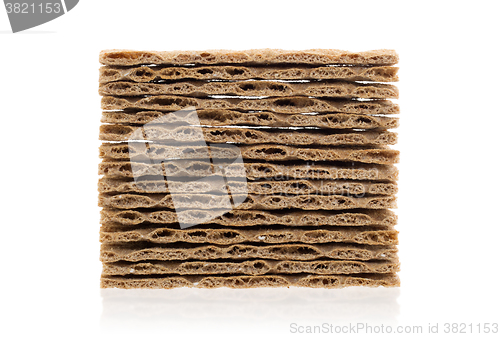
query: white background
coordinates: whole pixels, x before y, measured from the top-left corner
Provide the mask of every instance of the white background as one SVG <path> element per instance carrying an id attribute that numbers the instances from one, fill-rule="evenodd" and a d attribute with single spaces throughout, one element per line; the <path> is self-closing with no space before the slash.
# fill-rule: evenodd
<path id="1" fill-rule="evenodd" d="M 417 2 L 361 1 L 282 1 L 138 1 L 82 1 L 65 16 L 25 32 L 12 35 L 5 10 L 0 7 L 0 94 L 2 155 L 0 168 L 2 181 L 1 305 L 0 328 L 3 336 L 52 336 L 113 334 L 121 329 L 134 335 L 147 331 L 160 336 L 184 335 L 279 336 L 291 334 L 291 323 L 302 325 L 368 323 L 375 325 L 422 325 L 426 333 L 429 324 L 438 324 L 443 335 L 445 323 L 500 323 L 498 279 L 499 196 L 498 169 L 500 112 L 499 95 L 498 1 L 421 1 Z M 357 51 L 385 48 L 396 49 L 400 55 L 401 124 L 397 149 L 401 150 L 399 206 L 400 254 L 402 265 L 400 289 L 274 289 L 238 290 L 106 291 L 99 290 L 99 211 L 97 204 L 98 131 L 100 115 L 100 99 L 98 95 L 98 52 L 110 48 L 177 50 L 276 48 L 290 49 L 329 48 Z"/>

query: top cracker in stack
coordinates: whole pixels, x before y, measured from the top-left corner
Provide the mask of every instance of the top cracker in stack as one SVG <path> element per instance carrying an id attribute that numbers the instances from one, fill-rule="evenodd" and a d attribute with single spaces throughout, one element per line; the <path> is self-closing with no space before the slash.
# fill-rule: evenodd
<path id="1" fill-rule="evenodd" d="M 398 97 L 398 88 L 385 82 L 397 82 L 397 54 L 390 49 L 357 53 L 335 50 L 284 51 L 278 50 L 159 52 L 110 50 L 101 52 L 100 87 L 103 111 L 100 138 L 104 142 L 100 148 L 99 204 L 101 208 L 101 259 L 103 263 L 102 287 L 138 288 L 219 287 L 301 286 L 335 288 L 354 285 L 377 286 L 399 286 L 398 270 L 396 216 L 388 209 L 395 208 L 398 152 L 389 147 L 397 142 L 397 135 L 389 130 L 398 127 L 399 106 L 390 100 Z M 240 166 L 221 165 L 241 158 Z M 147 142 L 139 142 L 134 136 L 147 136 Z M 181 229 L 183 223 L 197 224 L 189 229 Z M 225 197 L 229 193 L 232 201 L 229 205 Z"/>

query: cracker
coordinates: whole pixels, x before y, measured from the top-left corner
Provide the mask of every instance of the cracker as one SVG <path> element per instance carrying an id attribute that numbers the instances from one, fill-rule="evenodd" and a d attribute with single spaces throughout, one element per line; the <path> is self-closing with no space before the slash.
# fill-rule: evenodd
<path id="1" fill-rule="evenodd" d="M 278 180 L 293 179 L 340 179 L 386 181 L 397 181 L 399 173 L 396 167 L 392 165 L 375 165 L 356 163 L 337 163 L 330 165 L 311 163 L 292 163 L 284 165 L 269 163 L 244 163 L 242 171 L 239 167 L 228 166 L 224 170 L 224 176 L 229 177 L 244 177 L 249 180 L 268 179 L 273 178 Z M 133 172 L 130 162 L 105 160 L 99 164 L 98 173 L 108 178 L 131 178 L 149 175 L 167 175 L 172 178 L 197 177 L 205 177 L 211 175 L 220 176 L 221 172 L 217 165 L 199 161 L 174 161 L 151 165 L 143 163 L 135 163 Z"/>
<path id="2" fill-rule="evenodd" d="M 147 125 L 148 141 L 174 142 L 178 144 L 197 142 L 220 143 L 259 144 L 304 145 L 329 145 L 333 146 L 348 145 L 362 146 L 393 145 L 397 143 L 397 134 L 389 131 L 356 131 L 332 132 L 304 130 L 280 130 L 268 131 L 245 128 L 202 128 L 195 126 L 176 126 L 167 124 L 166 126 L 160 125 Z M 101 125 L 99 139 L 106 141 L 127 141 L 142 131 L 140 127 L 127 125 Z"/>
<path id="3" fill-rule="evenodd" d="M 205 223 L 228 227 L 272 225 L 283 225 L 291 227 L 312 226 L 373 226 L 391 228 L 397 224 L 397 216 L 391 210 L 362 210 L 340 211 L 285 211 L 243 210 L 232 210 L 221 215 L 212 211 L 197 212 L 183 211 L 178 212 L 168 211 L 143 211 L 103 208 L 100 213 L 101 224 L 112 226 L 133 226 L 147 224 L 160 224 L 165 228 L 178 228 L 177 215 L 185 219 L 187 223 Z"/>
<path id="4" fill-rule="evenodd" d="M 386 129 L 397 128 L 399 125 L 399 119 L 395 117 L 378 116 L 374 116 L 359 114 L 346 114 L 340 113 L 311 115 L 295 114 L 291 115 L 271 112 L 242 112 L 231 110 L 214 110 L 200 110 L 194 111 L 188 114 L 182 120 L 178 119 L 176 114 L 170 114 L 169 112 L 151 111 L 139 111 L 135 112 L 115 111 L 103 111 L 101 121 L 103 123 L 136 124 L 148 124 L 152 126 L 158 121 L 172 125 L 177 124 L 183 125 L 197 123 L 198 119 L 202 126 L 244 126 L 287 127 L 316 127 L 328 129 Z"/>
<path id="5" fill-rule="evenodd" d="M 384 49 L 359 52 L 353 52 L 331 49 L 314 49 L 297 51 L 274 49 L 257 49 L 240 51 L 226 50 L 184 51 L 148 51 L 116 50 L 104 50 L 100 52 L 99 61 L 104 65 L 121 65 L 125 66 L 145 64 L 166 65 L 209 64 L 243 64 L 247 65 L 258 64 L 301 64 L 324 65 L 332 64 L 355 65 L 392 65 L 397 63 L 399 59 L 397 53 L 393 50 Z"/>
<path id="6" fill-rule="evenodd" d="M 264 243 L 268 244 L 297 242 L 314 244 L 335 242 L 354 243 L 370 245 L 396 245 L 398 241 L 398 232 L 393 229 L 380 229 L 372 227 L 360 227 L 356 228 L 340 227 L 333 229 L 325 229 L 273 228 L 269 226 L 258 229 L 245 229 L 237 228 L 217 229 L 209 228 L 183 229 L 161 228 L 145 228 L 131 229 L 127 226 L 118 227 L 114 226 L 102 226 L 100 233 L 100 241 L 106 243 L 142 242 L 161 243 L 170 243 L 177 242 L 223 244 L 224 245 L 242 243 Z"/>
<path id="7" fill-rule="evenodd" d="M 156 261 L 132 263 L 126 262 L 103 263 L 103 274 L 108 275 L 132 275 L 136 276 L 159 275 L 200 275 L 221 274 L 244 275 L 287 274 L 298 274 L 302 273 L 322 275 L 341 274 L 353 274 L 368 273 L 379 274 L 394 273 L 399 271 L 399 261 L 342 261 L 328 260 L 306 261 L 286 261 L 264 260 L 251 260 L 239 262 L 195 261 Z"/>
<path id="8" fill-rule="evenodd" d="M 231 180 L 231 193 L 240 194 L 240 193 L 261 194 L 309 194 L 330 195 L 334 194 L 347 195 L 394 195 L 397 191 L 397 185 L 393 183 L 357 182 L 343 180 L 341 181 L 319 180 L 315 181 L 307 180 L 270 181 L 256 182 L 247 182 L 243 180 Z M 155 180 L 141 180 L 137 183 L 133 180 L 101 178 L 98 184 L 98 191 L 101 193 L 128 193 L 132 192 L 141 193 L 158 193 L 162 192 L 191 194 L 189 193 L 227 193 L 227 186 L 217 179 L 210 181 L 175 181 Z"/>
<path id="9" fill-rule="evenodd" d="M 396 199 L 394 196 L 372 197 L 351 197 L 336 195 L 327 196 L 317 195 L 298 195 L 294 196 L 272 195 L 248 195 L 243 203 L 233 206 L 234 209 L 260 209 L 267 210 L 290 209 L 317 210 L 337 210 L 363 208 L 370 209 L 379 209 L 396 208 Z M 175 205 L 172 195 L 168 194 L 124 194 L 112 195 L 100 194 L 98 200 L 98 206 L 105 207 L 123 209 L 146 208 L 203 210 L 218 209 L 226 209 L 228 204 L 228 195 L 195 194 L 188 194 L 179 196 L 175 198 Z M 236 195 L 232 194 L 232 199 L 243 199 L 245 195 Z"/>
<path id="10" fill-rule="evenodd" d="M 183 80 L 187 79 L 196 80 L 248 80 L 252 79 L 275 80 L 312 80 L 325 79 L 334 80 L 357 81 L 394 82 L 399 80 L 397 74 L 399 68 L 388 66 L 361 67 L 357 66 L 317 67 L 309 67 L 294 65 L 287 67 L 282 67 L 263 66 L 259 67 L 233 66 L 166 67 L 151 66 L 125 67 L 104 66 L 99 69 L 99 83 L 106 83 L 120 81 L 129 81 L 143 83 L 158 80 Z"/>
<path id="11" fill-rule="evenodd" d="M 399 159 L 399 151 L 386 148 L 351 149 L 322 147 L 314 148 L 307 148 L 287 146 L 285 145 L 264 144 L 262 145 L 245 145 L 237 147 L 229 147 L 222 145 L 214 145 L 210 146 L 210 158 L 232 160 L 236 159 L 240 157 L 244 159 L 270 161 L 291 161 L 295 160 L 310 161 L 340 161 L 379 164 L 391 164 L 398 163 Z M 177 146 L 157 144 L 153 143 L 146 147 L 137 148 L 128 144 L 105 143 L 100 146 L 100 150 L 99 154 L 101 158 L 110 159 L 128 159 L 139 162 L 145 160 L 163 160 L 167 161 L 171 158 L 178 158 L 183 160 L 192 159 L 208 159 L 208 150 L 207 146 Z"/>
<path id="12" fill-rule="evenodd" d="M 141 97 L 122 97 L 104 96 L 101 100 L 101 109 L 106 110 L 141 109 L 163 111 L 176 111 L 187 108 L 206 109 L 223 109 L 247 111 L 271 111 L 280 113 L 291 114 L 319 112 L 320 113 L 329 113 L 333 112 L 359 114 L 395 114 L 399 113 L 399 106 L 391 101 L 385 100 L 360 101 L 350 100 L 332 100 L 299 96 L 274 98 L 252 99 L 230 98 L 200 98 L 165 95 Z"/>
<path id="13" fill-rule="evenodd" d="M 364 84 L 344 82 L 322 82 L 300 83 L 290 83 L 271 81 L 214 82 L 189 81 L 170 83 L 139 83 L 119 81 L 99 85 L 99 95 L 122 96 L 163 95 L 174 95 L 198 97 L 206 97 L 212 95 L 216 95 L 272 97 L 301 96 L 308 96 L 353 99 L 353 98 L 374 99 L 385 99 L 398 98 L 399 94 L 398 90 L 395 86 L 387 84 L 375 84 L 377 83 Z"/>
<path id="14" fill-rule="evenodd" d="M 255 49 L 239 51 L 231 50 L 175 51 L 140 51 L 121 49 L 102 50 L 99 55 L 99 63 L 106 65 L 121 65 L 126 66 L 144 64 L 179 65 L 192 64 L 281 64 L 303 64 L 324 65 L 328 64 L 363 65 L 392 65 L 398 62 L 399 58 L 394 50 L 383 49 L 360 52 L 351 52 L 343 50 L 333 49 L 286 50 L 278 49 Z"/>
<path id="15" fill-rule="evenodd" d="M 181 287 L 212 288 L 226 287 L 239 289 L 265 287 L 288 287 L 292 286 L 297 287 L 320 288 L 342 288 L 352 286 L 379 287 L 379 286 L 390 287 L 398 287 L 400 283 L 399 277 L 395 274 L 367 274 L 350 276 L 332 275 L 269 275 L 247 276 L 231 276 L 227 277 L 213 276 L 172 276 L 157 278 L 146 277 L 132 278 L 102 275 L 101 280 L 101 288 L 114 288 L 133 289 L 137 288 L 146 289 L 169 289 Z"/>
<path id="16" fill-rule="evenodd" d="M 339 243 L 317 244 L 303 244 L 305 243 L 260 245 L 239 244 L 226 246 L 210 245 L 197 245 L 181 243 L 179 244 L 158 245 L 126 244 L 115 245 L 107 244 L 101 244 L 101 262 L 108 262 L 126 261 L 133 262 L 148 260 L 168 261 L 173 260 L 206 260 L 223 259 L 246 260 L 254 258 L 278 260 L 291 260 L 304 261 L 315 260 L 319 258 L 326 258 L 338 260 L 359 260 L 363 261 L 374 260 L 397 260 L 397 248 L 393 246 L 359 245 Z"/>

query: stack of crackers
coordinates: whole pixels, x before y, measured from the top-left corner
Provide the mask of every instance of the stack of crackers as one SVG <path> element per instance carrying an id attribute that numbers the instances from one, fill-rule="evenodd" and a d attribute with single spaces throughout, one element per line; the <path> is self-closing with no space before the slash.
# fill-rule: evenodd
<path id="1" fill-rule="evenodd" d="M 390 209 L 396 207 L 398 151 L 391 148 L 397 141 L 397 135 L 390 130 L 398 127 L 399 106 L 392 100 L 398 98 L 398 88 L 386 82 L 396 82 L 398 55 L 390 49 L 355 53 L 336 50 L 283 51 L 283 50 L 159 52 L 111 50 L 101 52 L 100 87 L 102 114 L 99 180 L 99 204 L 102 208 L 100 237 L 103 268 L 100 286 L 121 288 L 228 287 L 238 288 L 291 286 L 333 288 L 349 286 L 399 286 L 397 253 L 398 233 L 394 228 L 398 219 Z M 235 169 L 216 164 L 225 160 L 234 164 L 236 157 L 242 160 Z M 222 183 L 210 180 L 211 176 L 223 176 Z M 233 199 L 227 209 L 227 195 Z"/>

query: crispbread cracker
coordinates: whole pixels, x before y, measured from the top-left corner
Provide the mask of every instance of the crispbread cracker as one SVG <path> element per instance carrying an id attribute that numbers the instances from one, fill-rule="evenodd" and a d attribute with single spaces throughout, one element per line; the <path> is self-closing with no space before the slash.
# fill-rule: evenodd
<path id="1" fill-rule="evenodd" d="M 99 83 L 106 83 L 118 81 L 147 82 L 151 82 L 157 80 L 183 80 L 187 79 L 198 80 L 248 80 L 252 79 L 275 80 L 312 80 L 323 79 L 353 81 L 395 82 L 399 80 L 397 74 L 399 68 L 388 66 L 361 67 L 355 66 L 323 67 L 310 67 L 294 65 L 287 67 L 277 67 L 263 66 L 259 67 L 233 66 L 170 67 L 145 66 L 131 67 L 124 67 L 104 66 L 99 69 Z"/>
<path id="2" fill-rule="evenodd" d="M 391 227 L 397 224 L 397 216 L 391 210 L 366 210 L 344 211 L 290 211 L 282 212 L 258 210 L 232 210 L 220 216 L 213 211 L 199 212 L 182 211 L 178 212 L 170 211 L 147 211 L 123 210 L 105 208 L 101 209 L 101 224 L 132 226 L 146 224 L 160 224 L 165 228 L 179 228 L 177 221 L 177 214 L 185 219 L 187 223 L 203 223 L 216 224 L 222 226 L 238 226 L 283 225 L 292 227 L 309 226 L 376 226 Z"/>
<path id="3" fill-rule="evenodd" d="M 212 245 L 197 245 L 183 243 L 179 244 L 157 245 L 129 244 L 123 244 L 117 245 L 101 244 L 101 262 L 108 262 L 126 261 L 133 262 L 148 260 L 168 261 L 173 260 L 205 260 L 224 259 L 245 260 L 253 258 L 280 260 L 293 260 L 302 261 L 315 260 L 319 258 L 326 258 L 338 260 L 359 260 L 363 261 L 374 260 L 393 260 L 397 258 L 397 248 L 393 246 L 359 245 L 339 243 L 317 244 L 305 244 L 301 243 L 291 244 L 281 244 L 261 245 L 239 244 L 226 246 Z"/>
<path id="4" fill-rule="evenodd" d="M 398 90 L 394 85 L 373 83 L 367 84 L 363 84 L 344 82 L 322 82 L 300 83 L 290 83 L 271 81 L 216 82 L 202 82 L 198 81 L 175 83 L 138 83 L 123 81 L 100 84 L 99 93 L 103 96 L 131 96 L 154 95 L 174 95 L 200 97 L 204 97 L 212 95 L 251 96 L 266 96 L 270 97 L 295 96 L 308 96 L 353 99 L 353 98 L 374 99 L 385 99 L 398 98 L 399 94 Z"/>
<path id="5" fill-rule="evenodd" d="M 314 49 L 297 51 L 274 49 L 257 49 L 240 51 L 228 50 L 182 51 L 148 51 L 118 50 L 104 50 L 100 52 L 99 61 L 105 65 L 122 65 L 126 66 L 143 64 L 170 65 L 203 64 L 243 64 L 247 65 L 258 64 L 301 64 L 324 65 L 332 64 L 359 65 L 395 65 L 399 59 L 397 53 L 393 50 L 384 49 L 359 52 L 353 52 L 331 49 Z"/>
<path id="6" fill-rule="evenodd" d="M 100 237 L 101 242 L 109 243 L 132 242 L 168 243 L 177 242 L 221 244 L 225 245 L 241 243 L 289 243 L 298 242 L 314 244 L 319 243 L 341 242 L 374 245 L 396 245 L 398 241 L 398 232 L 393 229 L 380 229 L 369 227 L 322 229 L 281 228 L 273 229 L 266 227 L 259 229 L 242 229 L 238 228 L 216 229 L 206 228 L 184 229 L 154 228 L 146 228 L 134 229 L 112 226 L 105 226 L 101 228 Z"/>
<path id="7" fill-rule="evenodd" d="M 224 169 L 225 177 L 243 177 L 252 180 L 275 178 L 279 180 L 290 179 L 340 179 L 386 181 L 397 181 L 399 172 L 394 165 L 373 165 L 357 163 L 352 164 L 342 163 L 336 163 L 332 165 L 328 165 L 313 163 L 306 163 L 281 165 L 269 163 L 244 163 L 244 170 L 230 166 Z M 147 175 L 167 175 L 172 178 L 179 177 L 205 177 L 211 175 L 220 176 L 221 171 L 217 165 L 199 161 L 178 161 L 152 165 L 140 163 L 134 163 L 134 172 L 132 172 L 131 163 L 127 161 L 115 161 L 105 160 L 99 164 L 98 174 L 111 178 L 132 178 Z"/>
<path id="8" fill-rule="evenodd" d="M 396 207 L 396 199 L 394 196 L 372 197 L 352 197 L 336 195 L 297 195 L 293 196 L 275 195 L 248 195 L 243 203 L 233 206 L 234 209 L 260 209 L 267 210 L 290 209 L 317 210 L 337 210 L 363 208 L 370 209 L 387 209 Z M 124 194 L 112 195 L 100 194 L 98 205 L 104 207 L 123 209 L 145 208 L 207 210 L 214 209 L 227 209 L 228 199 L 227 195 L 193 194 L 188 194 L 179 196 L 174 199 L 171 194 Z M 232 194 L 232 198 L 242 199 L 244 196 Z"/>
<path id="9" fill-rule="evenodd" d="M 168 123 L 171 125 L 177 124 L 182 125 L 200 122 L 204 126 L 254 126 L 277 127 L 315 127 L 329 129 L 389 129 L 399 127 L 399 119 L 395 117 L 378 116 L 374 116 L 359 114 L 345 114 L 341 113 L 312 115 L 296 114 L 291 115 L 271 112 L 242 112 L 231 110 L 212 110 L 197 110 L 188 114 L 181 119 L 176 115 L 168 112 L 152 111 L 139 111 L 135 112 L 115 111 L 103 111 L 101 122 L 106 123 L 131 124 L 146 124 L 153 125 L 156 123 Z"/>
<path id="10" fill-rule="evenodd" d="M 148 289 L 168 289 L 181 287 L 212 288 L 226 287 L 231 288 L 282 287 L 288 287 L 292 286 L 297 287 L 322 288 L 342 288 L 350 286 L 356 286 L 377 287 L 381 286 L 388 287 L 396 287 L 400 285 L 399 277 L 395 274 L 365 274 L 350 276 L 328 275 L 269 275 L 247 276 L 231 276 L 227 277 L 213 276 L 172 276 L 157 278 L 147 277 L 129 278 L 117 276 L 111 276 L 103 275 L 101 278 L 101 288 L 114 288 L 133 289 L 137 288 Z"/>
<path id="11" fill-rule="evenodd" d="M 245 128 L 203 128 L 195 126 L 173 126 L 168 125 L 148 125 L 148 140 L 167 142 L 178 144 L 194 142 L 221 143 L 262 144 L 301 145 L 322 145 L 339 146 L 350 145 L 361 146 L 394 145 L 397 141 L 397 134 L 389 131 L 357 131 L 329 132 L 313 130 L 261 130 Z M 127 141 L 132 138 L 140 131 L 140 127 L 127 125 L 101 125 L 99 139 L 106 141 Z"/>
<path id="12" fill-rule="evenodd" d="M 263 145 L 244 145 L 236 147 L 227 147 L 223 145 L 214 145 L 210 146 L 210 158 L 233 160 L 239 158 L 255 160 L 272 161 L 291 161 L 295 160 L 310 161 L 341 161 L 356 162 L 374 164 L 391 164 L 398 163 L 399 159 L 399 151 L 386 148 L 370 148 L 366 149 L 350 148 L 332 148 L 328 147 L 306 148 L 281 145 L 261 144 Z M 178 158 L 183 160 L 190 159 L 208 159 L 208 150 L 207 146 L 185 146 L 165 145 L 153 143 L 146 147 L 141 146 L 139 149 L 127 143 L 115 144 L 117 143 L 105 143 L 100 146 L 100 157 L 107 159 L 128 159 L 139 162 L 146 160 L 163 160 L 166 158 Z"/>
<path id="13" fill-rule="evenodd" d="M 399 106 L 391 101 L 387 100 L 355 101 L 357 100 L 332 100 L 299 96 L 274 98 L 252 99 L 230 98 L 200 98 L 166 95 L 158 95 L 160 96 L 138 97 L 123 97 L 103 96 L 101 100 L 101 109 L 106 110 L 141 109 L 163 111 L 176 111 L 187 108 L 206 109 L 222 109 L 248 111 L 262 110 L 288 114 L 311 113 L 315 112 L 324 113 L 329 113 L 334 112 L 356 114 L 399 114 Z"/>
<path id="14" fill-rule="evenodd" d="M 397 191 L 397 185 L 392 183 L 356 182 L 344 180 L 340 181 L 322 180 L 298 180 L 276 181 L 248 182 L 245 180 L 231 180 L 231 193 L 270 194 L 286 194 L 284 195 L 307 194 L 332 195 L 332 194 L 349 195 L 394 195 Z M 99 193 L 128 193 L 132 192 L 139 193 L 158 193 L 162 192 L 191 194 L 189 193 L 227 193 L 227 186 L 219 180 L 207 181 L 175 181 L 155 180 L 142 180 L 138 183 L 130 179 L 120 179 L 100 178 L 98 186 Z"/>
<path id="15" fill-rule="evenodd" d="M 320 260 L 316 261 L 295 261 L 255 260 L 238 262 L 196 261 L 153 261 L 133 263 L 127 262 L 103 263 L 103 274 L 108 275 L 165 275 L 163 274 L 192 275 L 223 274 L 243 275 L 288 274 L 298 274 L 303 273 L 323 275 L 339 274 L 382 273 L 393 273 L 399 271 L 399 261 L 367 261 L 365 262 L 357 261 Z"/>

